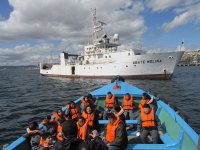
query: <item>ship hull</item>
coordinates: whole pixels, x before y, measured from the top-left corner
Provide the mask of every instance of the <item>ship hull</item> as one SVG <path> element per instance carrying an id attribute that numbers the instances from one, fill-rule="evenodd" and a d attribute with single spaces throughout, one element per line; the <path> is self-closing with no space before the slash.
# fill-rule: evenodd
<path id="1" fill-rule="evenodd" d="M 176 66 L 181 58 L 184 52 L 180 51 L 176 51 L 178 52 L 155 53 L 148 54 L 142 55 L 137 55 L 129 56 L 128 57 L 127 52 L 119 53 L 115 53 L 110 57 L 113 58 L 107 61 L 109 62 L 103 63 L 84 64 L 68 65 L 70 64 L 64 65 L 60 64 L 54 65 L 49 69 L 43 69 L 41 65 L 40 68 L 40 74 L 44 76 L 51 77 L 77 78 L 81 78 L 110 79 L 118 75 L 123 77 L 126 79 L 139 79 L 162 80 L 167 80 L 171 79 Z"/>
<path id="2" fill-rule="evenodd" d="M 122 77 L 126 79 L 133 79 L 148 80 L 170 80 L 172 76 L 172 74 L 156 74 L 152 75 L 150 74 L 148 75 L 123 75 Z M 67 75 L 51 74 L 41 74 L 42 76 L 49 77 L 67 78 L 84 78 L 99 79 L 111 79 L 115 76 L 89 76 L 73 75 Z"/>

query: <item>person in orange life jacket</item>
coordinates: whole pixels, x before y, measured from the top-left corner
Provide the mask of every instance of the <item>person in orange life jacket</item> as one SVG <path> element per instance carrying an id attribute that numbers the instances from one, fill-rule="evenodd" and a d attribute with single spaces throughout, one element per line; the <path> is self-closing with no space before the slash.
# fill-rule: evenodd
<path id="1" fill-rule="evenodd" d="M 65 107 L 66 107 L 66 109 L 64 113 L 65 119 L 67 120 L 71 119 L 70 114 L 70 108 L 71 102 L 68 102 Z"/>
<path id="2" fill-rule="evenodd" d="M 57 124 L 55 120 L 51 119 L 51 116 L 49 115 L 47 115 L 43 122 L 43 131 L 44 133 L 48 133 L 52 135 L 53 138 L 56 138 L 57 128 Z"/>
<path id="3" fill-rule="evenodd" d="M 90 105 L 86 106 L 85 111 L 83 111 L 82 116 L 84 118 L 85 118 L 88 125 L 89 126 L 93 129 L 94 125 L 94 120 L 96 119 L 94 115 L 93 109 L 91 105 Z"/>
<path id="4" fill-rule="evenodd" d="M 57 141 L 63 141 L 63 136 L 62 129 L 62 125 L 65 120 L 66 119 L 58 119 L 57 133 L 56 137 L 57 139 Z"/>
<path id="5" fill-rule="evenodd" d="M 92 131 L 90 135 L 93 139 L 92 141 L 84 141 L 78 138 L 77 137 L 78 129 L 76 123 L 72 120 L 66 120 L 63 124 L 62 130 L 63 134 L 64 141 L 57 143 L 55 143 L 54 148 L 54 150 L 107 150 L 107 148 L 105 144 L 99 136 L 98 132 L 95 130 Z M 46 149 L 44 150 L 48 150 L 50 149 Z"/>
<path id="6" fill-rule="evenodd" d="M 87 96 L 90 101 L 91 101 L 94 106 L 95 111 L 97 108 L 98 110 L 97 106 L 98 108 L 98 101 L 99 97 L 98 96 L 95 98 L 91 95 L 93 94 L 88 94 Z"/>
<path id="7" fill-rule="evenodd" d="M 86 119 L 81 116 L 79 116 L 78 119 L 77 124 L 76 122 L 78 130 L 78 135 L 77 133 L 78 138 L 84 141 L 89 140 L 92 138 L 88 135 L 91 133 L 91 129 L 88 125 L 88 121 L 86 121 Z"/>
<path id="8" fill-rule="evenodd" d="M 61 120 L 63 120 L 65 119 L 64 112 L 63 114 L 62 109 L 58 109 L 57 108 L 56 113 L 53 114 L 55 120 L 58 122 L 59 118 Z"/>
<path id="9" fill-rule="evenodd" d="M 127 92 L 125 96 L 124 94 L 123 101 L 123 106 L 125 118 L 127 119 L 130 118 L 128 119 L 133 120 L 133 116 L 134 116 L 133 112 L 134 106 L 134 101 L 133 96 L 128 93 Z"/>
<path id="10" fill-rule="evenodd" d="M 52 146 L 53 148 L 52 138 L 51 134 L 47 133 L 46 133 L 41 137 L 40 142 L 40 148 L 37 150 L 44 150 L 48 148 L 49 150 Z"/>
<path id="11" fill-rule="evenodd" d="M 128 141 L 127 135 L 126 128 L 124 124 L 119 117 L 116 117 L 113 113 L 109 113 L 108 116 L 108 124 L 105 130 L 104 142 L 107 144 L 109 150 L 122 150 L 126 148 Z"/>
<path id="12" fill-rule="evenodd" d="M 139 119 L 138 117 L 138 122 L 137 129 L 138 133 L 135 135 L 140 136 L 142 143 L 147 143 L 147 141 L 146 139 L 148 134 L 150 133 L 152 137 L 153 144 L 157 144 L 159 141 L 159 133 L 162 137 L 163 133 L 163 130 L 159 119 L 155 114 L 154 108 L 152 106 L 151 108 L 149 104 L 144 104 L 142 108 L 141 109 L 141 113 Z"/>
<path id="13" fill-rule="evenodd" d="M 30 144 L 32 148 L 33 149 L 37 149 L 39 145 L 40 139 L 40 138 L 43 134 L 43 132 L 39 130 L 38 125 L 38 123 L 34 121 L 30 123 L 29 124 L 28 128 L 26 128 L 27 134 L 25 134 L 25 136 L 29 141 L 30 139 Z"/>
<path id="14" fill-rule="evenodd" d="M 114 104 L 118 104 L 118 100 L 117 102 L 115 95 L 110 92 L 108 92 L 106 96 L 105 102 L 104 105 L 105 107 L 103 115 L 103 119 L 106 120 L 107 118 L 107 114 L 115 111 L 114 110 L 113 107 L 114 109 Z"/>
<path id="15" fill-rule="evenodd" d="M 142 94 L 142 99 L 139 105 L 137 106 L 141 109 L 142 108 L 144 104 L 148 104 L 151 106 L 149 107 L 154 107 L 155 110 L 155 106 L 156 107 L 154 103 L 154 99 L 152 98 L 151 97 L 149 94 L 145 93 Z"/>
<path id="16" fill-rule="evenodd" d="M 70 102 L 69 113 L 69 118 L 70 118 L 76 122 L 78 117 L 80 116 L 80 112 L 78 106 L 76 106 L 76 104 L 72 101 Z"/>
<path id="17" fill-rule="evenodd" d="M 118 116 L 125 124 L 125 119 L 126 121 L 125 116 L 123 113 L 124 113 L 124 109 L 120 106 L 115 104 L 114 109 L 114 113 L 116 117 Z"/>
<path id="18" fill-rule="evenodd" d="M 92 101 L 87 97 L 89 96 L 83 96 L 85 97 L 81 100 L 80 109 L 81 107 L 81 112 L 83 112 L 85 110 L 86 106 L 90 105 L 91 103 L 92 105 Z"/>

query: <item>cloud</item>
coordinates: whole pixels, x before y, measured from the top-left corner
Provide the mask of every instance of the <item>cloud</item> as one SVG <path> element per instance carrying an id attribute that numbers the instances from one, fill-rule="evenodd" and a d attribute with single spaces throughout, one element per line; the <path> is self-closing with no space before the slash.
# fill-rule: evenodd
<path id="1" fill-rule="evenodd" d="M 4 19 L 3 15 L 0 13 L 0 21 Z"/>
<path id="2" fill-rule="evenodd" d="M 87 38 L 89 33 L 88 32 L 91 25 L 91 21 L 90 8 L 97 7 L 97 17 L 102 19 L 107 18 L 106 20 L 108 24 L 116 25 L 119 21 L 117 20 L 123 15 L 123 19 L 122 21 L 126 20 L 128 24 L 133 22 L 139 19 L 139 20 L 143 19 L 140 15 L 140 10 L 130 9 L 133 11 L 119 11 L 116 14 L 116 10 L 122 7 L 126 7 L 131 1 L 124 2 L 123 0 L 116 1 L 114 0 L 107 1 L 107 0 L 98 1 L 88 0 L 56 0 L 58 1 L 52 0 L 41 0 L 39 5 L 37 1 L 33 0 L 19 1 L 21 0 L 8 0 L 14 9 L 7 21 L 0 21 L 0 32 L 2 33 L 0 36 L 0 40 L 5 40 L 28 39 L 59 39 L 68 38 L 72 39 L 80 37 L 83 38 Z M 139 9 L 141 8 L 143 4 L 137 1 L 133 2 L 138 6 L 141 5 Z M 109 16 L 112 16 L 114 13 L 116 18 L 109 19 Z M 135 18 L 131 17 L 131 19 L 127 18 L 131 15 L 132 12 Z M 132 27 L 128 27 L 132 32 L 133 25 Z M 123 34 L 123 30 L 121 30 L 119 34 Z M 145 29 L 144 20 L 143 22 L 143 26 Z M 136 36 L 132 33 L 133 38 Z M 141 29 L 142 33 L 145 30 Z M 128 14 L 126 16 L 122 14 Z M 139 36 L 138 34 L 135 35 Z"/>
<path id="3" fill-rule="evenodd" d="M 196 3 L 196 2 L 194 3 L 186 3 L 186 6 L 181 8 L 177 8 L 175 11 L 177 15 L 176 15 L 172 21 L 164 23 L 162 27 L 163 27 L 164 31 L 168 32 L 169 31 L 173 29 L 182 25 L 189 24 L 187 23 L 199 24 L 200 22 L 200 2 Z"/>
<path id="4" fill-rule="evenodd" d="M 151 10 L 155 12 L 158 11 L 163 11 L 170 8 L 177 6 L 177 4 L 178 4 L 182 2 L 184 1 L 182 0 L 147 0 L 145 1 L 148 8 L 149 7 L 151 9 L 153 9 Z"/>
<path id="5" fill-rule="evenodd" d="M 33 46 L 29 44 L 24 44 L 16 46 L 13 48 L 0 48 L 0 52 L 1 52 L 0 58 L 1 66 L 4 65 L 36 65 L 42 60 L 49 60 L 50 58 L 50 52 L 54 51 L 58 48 L 53 45 L 54 44 L 46 43 L 40 43 L 42 44 L 37 44 Z"/>
<path id="6" fill-rule="evenodd" d="M 106 22 L 107 24 L 105 32 L 112 35 L 117 32 L 120 36 L 121 41 L 141 41 L 143 35 L 147 29 L 144 19 L 141 14 L 144 10 L 144 4 L 139 0 L 126 0 L 128 1 L 120 0 L 109 0 L 111 1 L 103 0 L 99 1 L 89 0 L 47 0 L 40 0 L 40 2 L 33 0 L 28 0 L 24 1 L 18 0 L 9 0 L 9 4 L 14 8 L 7 20 L 0 20 L 0 44 L 17 41 L 24 41 L 28 40 L 31 41 L 35 40 L 36 41 L 41 40 L 44 42 L 35 42 L 35 45 L 31 45 L 26 43 L 19 46 L 15 46 L 12 48 L 0 49 L 1 56 L 0 57 L 0 62 L 5 62 L 2 64 L 13 64 L 10 62 L 15 62 L 15 64 L 28 64 L 35 63 L 42 59 L 47 57 L 52 50 L 57 50 L 61 51 L 66 49 L 71 52 L 83 50 L 83 45 L 87 44 L 88 40 L 92 32 L 91 30 L 92 24 L 91 8 L 97 8 L 97 19 Z M 50 44 L 50 41 L 55 41 L 53 40 L 60 41 L 59 45 Z"/>

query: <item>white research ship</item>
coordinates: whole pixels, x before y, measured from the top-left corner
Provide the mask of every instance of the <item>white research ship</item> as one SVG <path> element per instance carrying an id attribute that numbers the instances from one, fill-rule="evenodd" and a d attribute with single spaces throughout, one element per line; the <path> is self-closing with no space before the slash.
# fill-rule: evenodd
<path id="1" fill-rule="evenodd" d="M 100 32 L 104 29 L 105 23 L 100 21 L 96 21 L 96 9 L 94 9 L 92 14 L 93 16 L 93 29 L 92 44 L 84 45 L 84 51 L 81 55 L 73 54 L 69 54 L 63 51 L 60 55 L 60 64 L 46 63 L 40 63 L 40 74 L 44 76 L 51 77 L 81 78 L 112 78 L 118 75 L 130 79 L 160 79 L 158 80 L 167 79 L 171 79 L 173 73 L 185 50 L 183 41 L 178 51 L 167 52 L 153 53 L 146 52 L 142 50 L 126 48 L 126 49 L 121 46 L 119 40 L 119 35 L 115 33 L 113 37 L 108 37 L 105 33 L 103 36 L 99 36 Z"/>

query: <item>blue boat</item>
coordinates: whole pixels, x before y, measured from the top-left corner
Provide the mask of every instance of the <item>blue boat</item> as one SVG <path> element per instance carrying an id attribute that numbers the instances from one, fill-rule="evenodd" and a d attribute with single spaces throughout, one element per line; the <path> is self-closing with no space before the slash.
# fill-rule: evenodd
<path id="1" fill-rule="evenodd" d="M 156 115 L 158 116 L 161 122 L 162 126 L 165 130 L 164 135 L 160 137 L 162 144 L 149 144 L 135 143 L 130 140 L 136 138 L 136 131 L 132 130 L 128 131 L 128 137 L 129 141 L 128 145 L 126 149 L 129 150 L 162 150 L 197 150 L 199 146 L 198 143 L 199 137 L 197 133 L 187 124 L 185 120 L 178 115 L 169 105 L 165 103 L 160 99 L 158 98 L 156 102 L 158 107 L 156 111 Z M 134 86 L 121 81 L 116 80 L 116 81 L 91 92 L 94 97 L 99 96 L 98 103 L 98 110 L 104 110 L 104 105 L 103 105 L 107 92 L 109 91 L 116 95 L 120 104 L 122 103 L 123 96 L 127 93 L 129 93 L 134 96 L 134 105 L 137 106 L 140 102 L 142 95 L 145 91 L 138 88 Z M 22 136 L 12 143 L 6 147 L 4 147 L 4 150 L 30 150 L 31 148 L 29 142 L 26 138 Z M 126 120 L 126 124 L 137 124 L 137 120 Z M 99 120 L 99 124 L 107 124 L 109 120 Z M 80 104 L 80 100 L 84 97 L 81 97 L 73 102 Z M 41 129 L 44 127 L 40 123 L 39 128 Z M 156 97 L 154 95 L 150 94 L 152 97 Z M 63 107 L 63 111 L 67 108 Z"/>

